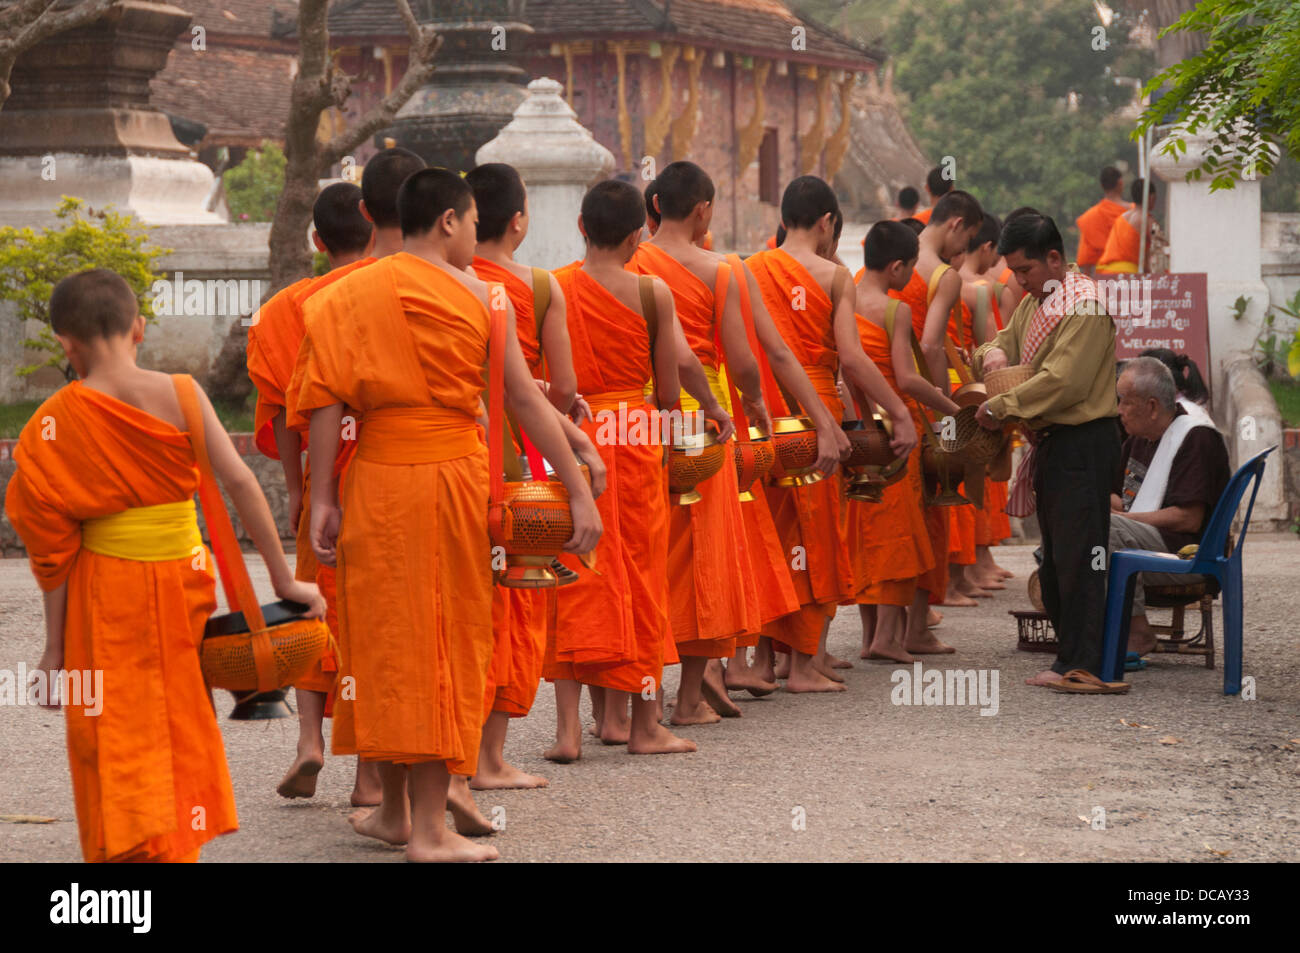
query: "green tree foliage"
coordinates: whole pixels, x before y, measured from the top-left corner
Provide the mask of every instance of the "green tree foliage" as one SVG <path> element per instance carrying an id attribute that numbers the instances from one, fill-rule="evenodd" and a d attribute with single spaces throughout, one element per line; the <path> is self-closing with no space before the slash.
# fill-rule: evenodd
<path id="1" fill-rule="evenodd" d="M 96 212 L 79 199 L 64 196 L 55 213 L 63 226 L 42 228 L 39 234 L 32 228 L 0 227 L 0 299 L 17 302 L 17 319 L 42 321 L 39 337 L 25 340 L 26 347 L 47 354 L 43 360 L 17 370 L 22 377 L 48 366 L 59 367 L 68 381 L 75 376 L 49 326 L 48 301 L 55 285 L 64 277 L 91 268 L 106 268 L 122 276 L 136 293 L 142 313 L 152 316 L 145 297 L 157 279 L 159 260 L 171 250 L 150 245 L 147 230 L 130 215 L 117 213 L 111 206 Z"/>
<path id="2" fill-rule="evenodd" d="M 274 218 L 275 210 L 284 187 L 286 162 L 283 150 L 274 142 L 264 141 L 260 148 L 249 150 L 242 162 L 223 173 L 223 181 L 232 220 L 238 222 L 269 222 Z"/>
<path id="3" fill-rule="evenodd" d="M 1097 176 L 1103 166 L 1121 161 L 1136 170 L 1137 147 L 1129 138 L 1133 123 L 1119 112 L 1134 100 L 1134 86 L 1117 84 L 1116 77 L 1144 78 L 1154 70 L 1154 57 L 1127 40 L 1133 23 L 1121 10 L 1104 32 L 1091 0 L 1041 0 L 990 4 L 987 0 L 857 0 L 847 5 L 837 0 L 806 0 L 796 4 L 803 13 L 845 31 L 859 42 L 881 42 L 894 64 L 894 86 L 911 130 L 922 150 L 937 162 L 952 156 L 956 183 L 1000 216 L 1021 205 L 1033 205 L 1056 219 L 1071 253 L 1078 236 L 1073 220 L 1101 197 Z"/>
<path id="4" fill-rule="evenodd" d="M 1212 175 L 1211 190 L 1231 188 L 1238 179 L 1269 175 L 1281 151 L 1300 159 L 1300 5 L 1293 0 L 1204 0 L 1163 32 L 1201 32 L 1209 38 L 1205 50 L 1166 69 L 1148 83 L 1148 92 L 1164 89 L 1142 118 L 1140 129 L 1157 124 L 1172 114 L 1189 133 L 1210 136 L 1209 154 L 1188 176 L 1195 180 Z M 1177 153 L 1185 153 L 1186 143 L 1175 137 L 1169 147 Z"/>

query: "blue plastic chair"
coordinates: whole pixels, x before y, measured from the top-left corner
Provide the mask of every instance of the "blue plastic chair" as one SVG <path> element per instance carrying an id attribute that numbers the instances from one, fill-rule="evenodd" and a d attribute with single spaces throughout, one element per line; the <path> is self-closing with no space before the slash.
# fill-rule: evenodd
<path id="1" fill-rule="evenodd" d="M 1129 549 L 1115 551 L 1110 556 L 1101 677 L 1102 681 L 1122 681 L 1136 575 L 1141 572 L 1181 573 L 1211 576 L 1220 588 L 1223 614 L 1224 695 L 1239 694 L 1241 687 L 1243 650 L 1243 606 L 1242 553 L 1253 506 L 1268 454 L 1275 450 L 1276 445 L 1259 453 L 1242 465 L 1232 477 L 1216 505 L 1204 532 L 1196 555 L 1190 560 L 1179 558 L 1176 554 Z M 1225 556 L 1230 528 L 1240 502 L 1249 487 L 1250 497 L 1240 536 L 1230 556 Z"/>

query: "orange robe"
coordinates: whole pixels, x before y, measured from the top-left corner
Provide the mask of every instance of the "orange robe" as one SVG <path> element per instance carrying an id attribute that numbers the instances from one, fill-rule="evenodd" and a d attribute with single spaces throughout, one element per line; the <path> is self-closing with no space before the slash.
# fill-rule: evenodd
<path id="1" fill-rule="evenodd" d="M 307 426 L 313 410 L 340 402 L 360 415 L 357 450 L 342 480 L 338 560 L 340 682 L 332 744 L 335 754 L 357 753 L 361 759 L 407 763 L 442 760 L 453 774 L 474 774 L 482 726 L 485 678 L 493 650 L 491 550 L 487 527 L 488 453 L 478 424 L 489 329 L 488 309 L 460 280 L 425 260 L 402 251 L 342 279 L 308 301 L 300 367 L 303 382 L 290 409 L 290 425 Z"/>
<path id="2" fill-rule="evenodd" d="M 192 499 L 200 481 L 188 435 L 161 419 L 75 381 L 44 402 L 24 428 L 13 457 L 18 465 L 7 489 L 5 512 L 28 550 L 32 570 L 44 592 L 67 583 L 64 670 L 102 672 L 101 711 L 96 715 L 84 705 L 65 705 L 70 766 L 82 852 L 86 861 L 148 860 L 170 862 L 195 859 L 201 845 L 237 828 L 236 810 L 220 732 L 200 666 L 199 648 L 205 623 L 216 606 L 211 555 L 144 561 L 111 557 L 82 548 L 82 522 L 131 509 Z M 57 439 L 43 439 L 48 424 Z"/>
<path id="3" fill-rule="evenodd" d="M 758 599 L 741 509 L 736 471 L 732 459 L 732 445 L 727 445 L 727 461 L 718 473 L 696 486 L 701 499 L 692 505 L 669 507 L 668 581 L 673 597 L 669 605 L 670 628 L 681 657 L 729 658 L 735 653 L 737 637 L 756 631 L 763 625 L 757 610 Z M 717 332 L 720 307 L 711 288 L 677 260 L 653 244 L 643 242 L 629 264 L 630 271 L 661 277 L 673 293 L 676 311 L 689 346 L 705 368 L 716 371 L 720 365 Z M 725 407 L 730 397 L 718 386 L 715 395 Z M 698 404 L 683 392 L 683 406 L 694 409 Z M 729 275 L 731 265 L 723 265 Z"/>
<path id="4" fill-rule="evenodd" d="M 844 501 L 842 478 L 837 474 L 809 486 L 790 488 L 771 486 L 766 491 L 801 608 L 765 626 L 764 633 L 784 645 L 807 655 L 816 653 L 825 621 L 834 615 L 838 604 L 854 594 L 852 565 L 839 514 Z M 746 261 L 756 278 L 766 306 L 782 336 L 801 364 L 834 420 L 841 420 L 843 410 L 835 380 L 838 363 L 830 298 L 801 264 L 782 249 L 758 253 Z M 771 396 L 772 415 L 776 417 L 789 412 L 778 393 Z M 792 288 L 803 287 L 805 308 L 797 310 L 792 302 Z"/>
<path id="5" fill-rule="evenodd" d="M 931 605 L 942 603 L 948 586 L 948 562 L 946 556 L 949 546 L 949 530 L 951 518 L 946 511 L 949 507 L 925 506 L 925 517 L 932 551 L 936 557 L 936 565 L 918 578 L 917 588 L 929 592 Z M 920 275 L 918 270 L 914 269 L 910 281 L 902 291 L 890 291 L 889 296 L 897 298 L 908 305 L 912 318 L 914 335 L 918 343 L 923 333 L 929 302 L 928 284 Z M 919 405 L 913 404 L 914 416 L 919 432 L 924 428 L 929 428 L 931 415 L 920 410 Z"/>
<path id="6" fill-rule="evenodd" d="M 790 565 L 772 517 L 771 508 L 761 483 L 757 481 L 751 489 L 750 499 L 740 502 L 750 561 L 750 575 L 755 583 L 760 627 L 798 610 L 800 605 L 791 575 Z M 765 395 L 769 402 L 780 393 L 756 334 L 748 285 L 739 255 L 732 254 L 727 257 L 737 278 L 742 317 L 745 322 L 751 348 L 763 374 Z M 760 631 L 751 631 L 737 638 L 737 646 L 756 646 Z M 742 411 L 736 427 L 747 425 Z"/>
<path id="7" fill-rule="evenodd" d="M 1121 215 L 1114 220 L 1107 238 L 1103 252 L 1097 264 L 1097 272 L 1104 273 L 1136 272 L 1140 249 L 1140 237 L 1138 231 Z"/>
<path id="8" fill-rule="evenodd" d="M 531 710 L 540 682 L 547 637 L 548 604 L 554 597 L 553 591 L 520 589 L 496 586 L 493 595 L 494 650 L 485 691 L 485 714 L 495 711 L 505 712 L 512 717 L 524 717 Z M 484 281 L 502 283 L 516 312 L 516 334 L 530 371 L 540 377 L 542 358 L 534 308 L 533 287 L 508 270 L 484 258 L 476 257 L 473 263 L 474 272 Z"/>
<path id="9" fill-rule="evenodd" d="M 652 372 L 649 333 L 643 316 L 623 304 L 579 267 L 555 273 L 566 300 L 568 327 L 578 388 L 598 418 L 581 425 L 594 442 L 607 468 L 607 489 L 596 501 L 604 529 L 596 551 L 596 572 L 581 572 L 579 580 L 556 591 L 557 615 L 553 638 L 548 639 L 543 675 L 549 680 L 566 679 L 627 692 L 659 691 L 668 644 L 668 491 L 656 409 L 646 401 L 644 387 Z M 626 435 L 618 434 L 620 417 L 626 418 Z M 574 569 L 580 564 L 568 555 L 561 558 Z M 666 319 L 657 333 L 668 333 Z"/>
<path id="10" fill-rule="evenodd" d="M 883 490 L 883 499 L 876 504 L 849 500 L 846 506 L 847 533 L 853 562 L 856 594 L 853 601 L 859 604 L 905 606 L 912 604 L 917 578 L 932 568 L 935 562 L 924 515 L 920 450 L 909 456 L 906 477 Z M 858 327 L 864 350 L 897 393 L 898 385 L 892 361 L 891 344 L 885 329 L 857 314 Z M 910 411 L 915 401 L 902 397 Z"/>
<path id="11" fill-rule="evenodd" d="M 928 207 L 915 213 L 912 217 L 924 224 L 928 224 L 933 212 L 933 207 Z"/>
<path id="12" fill-rule="evenodd" d="M 1108 199 L 1102 199 L 1078 217 L 1076 221 L 1080 236 L 1076 260 L 1079 266 L 1096 265 L 1101 259 L 1114 221 L 1133 206 L 1117 203 Z"/>

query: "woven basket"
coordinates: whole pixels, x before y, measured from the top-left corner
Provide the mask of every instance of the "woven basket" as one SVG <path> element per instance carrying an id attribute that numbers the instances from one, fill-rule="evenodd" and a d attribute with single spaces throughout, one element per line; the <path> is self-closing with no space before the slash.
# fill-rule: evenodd
<path id="1" fill-rule="evenodd" d="M 952 439 L 939 439 L 943 449 L 955 459 L 964 464 L 980 465 L 991 462 L 997 455 L 1002 443 L 1002 434 L 1000 430 L 987 430 L 976 421 L 976 408 L 968 407 L 961 409 L 955 416 L 955 433 Z"/>
<path id="2" fill-rule="evenodd" d="M 558 480 L 545 481 L 507 482 L 505 486 L 502 526 L 503 539 L 493 538 L 493 544 L 502 546 L 507 556 L 557 556 L 562 552 L 563 546 L 573 535 L 573 524 L 567 488 Z"/>
<path id="3" fill-rule="evenodd" d="M 332 648 L 333 641 L 327 625 L 319 619 L 304 619 L 272 626 L 263 631 L 269 636 L 276 677 L 276 688 L 287 687 L 304 676 L 318 659 Z M 258 692 L 257 670 L 253 643 L 258 634 L 243 632 L 234 634 L 206 636 L 201 642 L 201 669 L 210 686 L 236 692 Z"/>
<path id="4" fill-rule="evenodd" d="M 1003 393 L 1027 381 L 1034 376 L 1035 371 L 1029 365 L 1014 365 L 989 372 L 984 375 L 984 383 L 990 397 Z"/>
<path id="5" fill-rule="evenodd" d="M 725 445 L 718 442 L 711 432 L 685 436 L 671 447 L 668 467 L 669 489 L 670 493 L 678 495 L 688 494 L 700 484 L 720 472 L 728 458 L 728 451 Z"/>
<path id="6" fill-rule="evenodd" d="M 865 466 L 886 466 L 894 461 L 895 456 L 890 446 L 890 438 L 883 428 L 873 426 L 865 427 L 859 422 L 857 426 L 844 425 L 845 434 L 850 444 L 850 456 L 841 463 L 844 468 L 849 469 Z"/>
<path id="7" fill-rule="evenodd" d="M 777 464 L 772 473 L 782 479 L 805 477 L 815 472 L 818 456 L 818 444 L 816 430 L 808 417 L 781 417 L 773 420 L 773 440 Z"/>
<path id="8" fill-rule="evenodd" d="M 1045 612 L 1045 607 L 1042 599 L 1041 588 L 1041 584 L 1039 576 L 1039 570 L 1035 569 L 1029 576 L 1027 586 L 1029 600 L 1034 607 L 1039 612 Z"/>
<path id="9" fill-rule="evenodd" d="M 736 441 L 732 447 L 737 474 L 738 488 L 742 493 L 749 490 L 756 482 L 764 478 L 774 467 L 776 460 L 776 452 L 769 437 L 754 438 L 749 442 Z"/>
<path id="10" fill-rule="evenodd" d="M 1044 612 L 1036 611 L 1008 610 L 1017 622 L 1018 638 L 1017 649 L 1023 651 L 1048 652 L 1058 652 L 1059 644 L 1050 620 Z"/>

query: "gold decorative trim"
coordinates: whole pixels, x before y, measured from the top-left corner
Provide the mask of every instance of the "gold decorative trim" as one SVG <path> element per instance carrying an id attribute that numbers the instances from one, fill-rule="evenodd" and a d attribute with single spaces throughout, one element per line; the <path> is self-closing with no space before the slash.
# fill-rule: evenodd
<path id="1" fill-rule="evenodd" d="M 750 121 L 739 131 L 737 155 L 737 175 L 743 175 L 745 171 L 756 158 L 765 132 L 766 104 L 764 88 L 773 64 L 768 60 L 759 60 L 755 62 L 753 74 L 754 86 L 754 110 Z"/>
<path id="2" fill-rule="evenodd" d="M 800 138 L 801 174 L 812 174 L 816 168 L 825 142 L 827 117 L 829 110 L 830 74 L 824 71 L 817 77 L 816 94 L 816 111 L 814 120 L 808 132 Z"/>
<path id="3" fill-rule="evenodd" d="M 565 84 L 565 100 L 572 109 L 573 104 L 574 88 L 573 74 L 574 70 L 574 49 L 571 43 L 560 44 L 560 52 L 564 59 L 566 79 Z"/>
<path id="4" fill-rule="evenodd" d="M 848 71 L 840 82 L 839 87 L 840 110 L 841 114 L 839 125 L 826 144 L 825 155 L 825 169 L 827 181 L 831 180 L 841 168 L 848 148 L 852 117 L 851 99 L 855 86 L 856 74 Z"/>
<path id="5" fill-rule="evenodd" d="M 688 100 L 682 112 L 672 124 L 671 130 L 672 152 L 674 161 L 684 160 L 689 155 L 691 144 L 697 128 L 700 101 L 699 88 L 699 79 L 705 60 L 704 54 L 693 47 L 687 47 L 685 58 L 690 62 L 689 71 Z"/>
<path id="6" fill-rule="evenodd" d="M 609 47 L 614 51 L 617 65 L 617 82 L 618 122 L 621 146 L 625 168 L 629 169 L 633 167 L 631 142 L 631 120 L 628 112 L 626 98 L 626 44 L 621 42 L 612 42 Z"/>
<path id="7" fill-rule="evenodd" d="M 657 156 L 663 148 L 664 141 L 671 125 L 671 111 L 673 99 L 672 73 L 681 51 L 680 46 L 664 44 L 660 61 L 661 86 L 659 103 L 653 112 L 646 118 L 644 126 L 646 155 Z"/>

